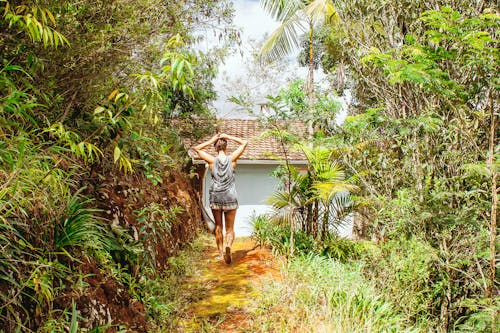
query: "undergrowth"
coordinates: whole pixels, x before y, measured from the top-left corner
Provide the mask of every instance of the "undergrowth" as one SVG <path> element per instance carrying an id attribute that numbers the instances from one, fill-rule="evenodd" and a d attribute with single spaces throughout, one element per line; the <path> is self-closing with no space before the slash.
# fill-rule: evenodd
<path id="1" fill-rule="evenodd" d="M 314 254 L 334 258 L 343 261 L 350 259 L 361 257 L 366 250 L 364 248 L 364 243 L 357 243 L 340 237 L 333 233 L 327 233 L 321 240 L 311 234 L 297 229 L 294 233 L 294 253 L 300 255 Z M 270 246 L 276 255 L 288 255 L 290 251 L 290 230 L 289 226 L 284 226 L 269 220 L 266 216 L 262 215 L 254 217 L 253 222 L 254 228 L 252 238 L 261 245 L 266 245 Z"/>
<path id="2" fill-rule="evenodd" d="M 254 305 L 253 311 L 255 315 L 254 330 L 261 332 L 444 332 L 439 322 L 439 313 L 434 313 L 440 306 L 436 297 L 447 285 L 447 277 L 438 271 L 439 253 L 424 241 L 416 238 L 395 240 L 379 244 L 368 242 L 356 242 L 331 236 L 319 241 L 308 235 L 297 233 L 294 246 L 296 255 L 288 258 L 282 268 L 284 275 L 283 280 L 265 285 Z M 276 255 L 288 255 L 289 229 L 274 223 L 264 216 L 254 218 L 254 239 L 262 245 L 270 246 Z M 469 319 L 455 323 L 450 332 L 490 332 L 491 311 L 498 311 L 498 305 L 477 304 L 475 313 Z"/>
<path id="3" fill-rule="evenodd" d="M 416 332 L 417 330 L 406 324 L 403 316 L 399 314 L 395 306 L 378 295 L 372 282 L 364 278 L 362 271 L 364 266 L 360 263 L 342 263 L 336 260 L 315 255 L 297 256 L 288 263 L 287 267 L 283 267 L 285 280 L 265 285 L 259 297 L 256 301 L 254 310 L 255 316 L 254 327 L 255 331 L 264 332 L 396 332 Z"/>
<path id="4" fill-rule="evenodd" d="M 192 263 L 199 262 L 203 251 L 206 247 L 209 240 L 209 236 L 205 234 L 201 234 L 174 256 L 168 259 L 168 265 L 164 275 L 165 276 L 152 279 L 146 278 L 141 279 L 138 284 L 138 294 L 146 308 L 146 310 L 151 326 L 150 332 L 172 332 L 181 325 L 187 309 L 189 308 L 190 304 L 196 301 L 193 297 L 202 298 L 204 294 L 204 287 L 190 282 L 190 278 L 196 276 L 200 275 L 200 267 Z"/>

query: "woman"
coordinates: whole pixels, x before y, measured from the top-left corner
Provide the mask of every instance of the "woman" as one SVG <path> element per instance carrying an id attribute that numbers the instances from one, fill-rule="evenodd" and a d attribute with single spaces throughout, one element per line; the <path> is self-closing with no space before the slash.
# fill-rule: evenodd
<path id="1" fill-rule="evenodd" d="M 220 254 L 220 258 L 224 257 L 226 264 L 231 264 L 231 247 L 234 240 L 234 223 L 236 212 L 238 205 L 235 183 L 234 171 L 237 159 L 242 155 L 247 145 L 247 141 L 237 137 L 231 136 L 223 133 L 214 136 L 206 142 L 200 144 L 193 149 L 200 157 L 207 162 L 212 174 L 212 182 L 209 192 L 209 200 L 211 209 L 216 223 L 215 236 L 218 249 Z M 227 156 L 227 140 L 232 140 L 238 143 L 239 147 L 231 154 Z M 203 150 L 211 144 L 215 146 L 216 156 L 213 156 Z M 223 226 L 222 218 L 224 214 L 226 237 L 226 246 L 224 251 L 222 230 Z"/>

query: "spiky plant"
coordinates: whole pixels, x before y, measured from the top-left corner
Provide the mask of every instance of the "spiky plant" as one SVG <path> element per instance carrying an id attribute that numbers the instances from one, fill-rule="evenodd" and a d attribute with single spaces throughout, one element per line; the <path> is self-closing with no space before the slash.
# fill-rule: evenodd
<path id="1" fill-rule="evenodd" d="M 89 207 L 93 199 L 86 198 L 81 195 L 81 189 L 68 199 L 65 213 L 62 217 L 56 224 L 55 228 L 54 243 L 55 248 L 63 250 L 72 247 L 78 247 L 100 249 L 105 249 L 109 247 L 110 240 L 105 226 L 102 222 L 102 218 L 96 215 L 100 210 Z"/>

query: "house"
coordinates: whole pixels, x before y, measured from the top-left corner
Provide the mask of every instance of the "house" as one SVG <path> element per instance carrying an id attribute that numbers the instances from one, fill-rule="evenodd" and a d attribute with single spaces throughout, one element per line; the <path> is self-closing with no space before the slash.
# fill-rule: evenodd
<path id="1" fill-rule="evenodd" d="M 252 230 L 251 220 L 253 215 L 267 212 L 271 208 L 264 201 L 278 188 L 279 184 L 278 180 L 270 175 L 287 155 L 289 163 L 299 167 L 307 167 L 307 160 L 302 151 L 295 151 L 284 145 L 274 138 L 262 135 L 266 130 L 258 119 L 218 119 L 217 129 L 219 133 L 224 133 L 242 138 L 248 141 L 248 147 L 237 162 L 236 173 L 236 185 L 240 207 L 237 212 L 235 224 L 235 231 L 237 236 L 250 235 Z M 199 179 L 198 187 L 205 206 L 208 207 L 208 191 L 211 179 L 208 167 L 204 161 L 200 159 L 194 151 L 190 150 L 189 153 L 196 168 Z M 287 130 L 287 131 L 304 137 L 306 128 L 302 121 L 279 121 L 273 123 L 273 127 Z M 229 140 L 228 145 L 228 153 L 236 150 L 237 144 Z M 190 145 L 193 146 L 210 138 L 208 137 Z M 212 147 L 208 152 L 216 154 Z"/>

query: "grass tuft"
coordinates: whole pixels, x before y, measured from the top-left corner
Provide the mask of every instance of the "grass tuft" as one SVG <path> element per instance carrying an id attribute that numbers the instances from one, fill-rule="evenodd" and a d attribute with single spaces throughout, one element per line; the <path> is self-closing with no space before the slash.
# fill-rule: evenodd
<path id="1" fill-rule="evenodd" d="M 399 314 L 394 306 L 377 295 L 373 284 L 366 280 L 362 275 L 363 265 L 359 263 L 343 263 L 333 259 L 314 255 L 309 255 L 294 258 L 283 266 L 284 276 L 283 281 L 271 283 L 264 285 L 259 297 L 254 304 L 255 319 L 252 330 L 262 332 L 414 332 L 418 331 L 406 323 L 403 316 Z"/>

